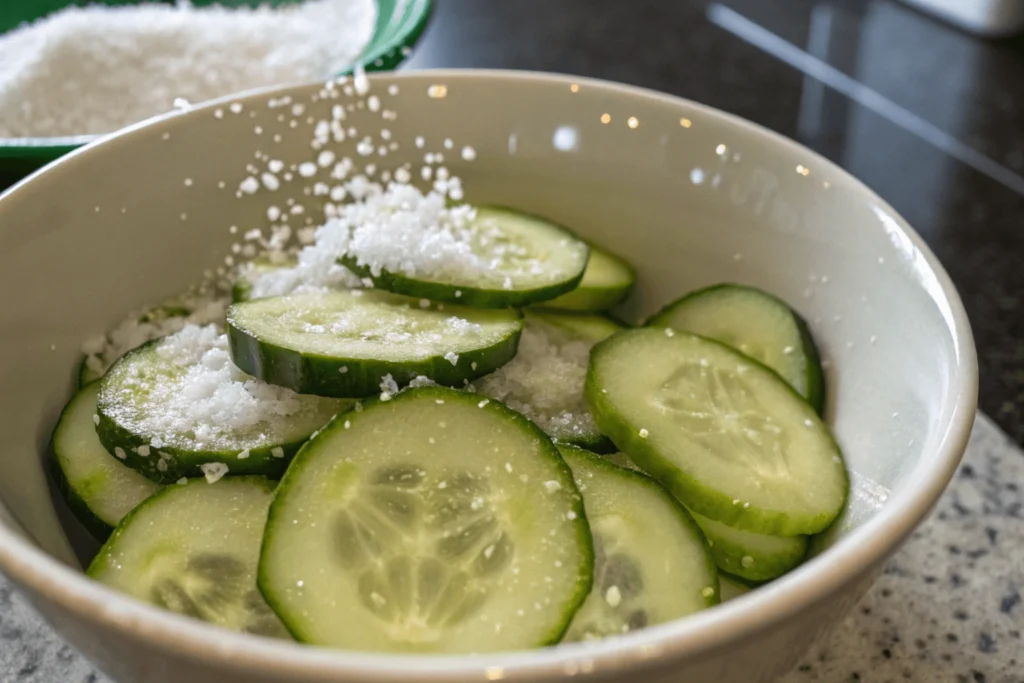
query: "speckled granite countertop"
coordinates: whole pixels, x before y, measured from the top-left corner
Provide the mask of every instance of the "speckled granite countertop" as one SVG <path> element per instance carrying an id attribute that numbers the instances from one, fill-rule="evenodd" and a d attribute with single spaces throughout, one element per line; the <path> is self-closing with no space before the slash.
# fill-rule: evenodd
<path id="1" fill-rule="evenodd" d="M 828 641 L 817 646 L 797 669 L 783 678 L 779 683 L 917 681 L 923 683 L 1024 683 L 1024 601 L 1024 491 L 1024 454 L 988 418 L 979 415 L 964 463 L 934 514 L 889 564 L 872 590 Z M 18 594 L 14 594 L 0 577 L 0 683 L 100 683 L 108 680 L 50 630 Z"/>

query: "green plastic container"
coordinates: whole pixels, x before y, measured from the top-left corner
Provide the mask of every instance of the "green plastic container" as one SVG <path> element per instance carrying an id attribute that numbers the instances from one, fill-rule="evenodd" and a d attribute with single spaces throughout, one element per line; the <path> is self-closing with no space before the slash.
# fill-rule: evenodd
<path id="1" fill-rule="evenodd" d="M 377 0 L 378 14 L 373 36 L 359 60 L 367 71 L 380 71 L 393 69 L 403 60 L 424 30 L 431 12 L 431 0 Z M 94 134 L 62 137 L 0 139 L 0 190 L 12 184 L 38 168 L 99 137 Z M 119 0 L 0 0 L 0 34 L 9 31 L 24 23 L 40 18 L 69 5 L 105 4 L 110 5 L 139 4 L 134 2 Z M 234 6 L 268 4 L 274 5 L 285 4 L 294 0 L 192 0 L 195 6 L 215 4 L 229 7 Z M 352 72 L 351 67 L 338 73 Z M 155 0 L 169 3 L 173 0 Z"/>

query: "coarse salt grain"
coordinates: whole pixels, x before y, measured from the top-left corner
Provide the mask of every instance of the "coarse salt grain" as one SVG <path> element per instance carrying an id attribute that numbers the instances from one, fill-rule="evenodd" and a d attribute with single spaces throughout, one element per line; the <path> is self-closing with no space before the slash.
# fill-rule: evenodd
<path id="1" fill-rule="evenodd" d="M 212 484 L 217 482 L 227 474 L 229 470 L 229 468 L 227 464 L 220 462 L 213 462 L 200 465 L 200 468 L 204 475 L 208 483 Z"/>
<path id="2" fill-rule="evenodd" d="M 592 344 L 571 336 L 535 318 L 527 316 L 520 338 L 517 355 L 508 363 L 473 383 L 478 393 L 503 402 L 511 408 L 523 414 L 552 437 L 566 439 L 598 431 L 585 400 L 583 390 Z"/>

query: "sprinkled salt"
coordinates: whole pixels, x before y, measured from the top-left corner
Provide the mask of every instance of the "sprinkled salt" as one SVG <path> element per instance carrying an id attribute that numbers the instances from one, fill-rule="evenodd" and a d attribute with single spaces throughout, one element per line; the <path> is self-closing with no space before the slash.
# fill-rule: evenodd
<path id="1" fill-rule="evenodd" d="M 459 355 L 453 352 L 449 352 L 444 355 L 445 359 L 453 365 L 457 365 Z"/>
<path id="2" fill-rule="evenodd" d="M 562 487 L 559 481 L 553 480 L 548 481 L 544 482 L 544 486 L 548 493 L 553 493 L 559 491 Z"/>
<path id="3" fill-rule="evenodd" d="M 523 414 L 553 437 L 564 439 L 598 431 L 582 394 L 592 343 L 572 337 L 532 316 L 527 316 L 521 336 L 517 355 L 509 363 L 473 383 L 478 393 L 503 402 L 511 408 Z"/>
<path id="4" fill-rule="evenodd" d="M 649 431 L 645 428 L 641 428 L 638 433 L 640 437 L 646 439 L 649 435 Z"/>
<path id="5" fill-rule="evenodd" d="M 244 449 L 238 453 L 237 458 L 241 460 L 249 458 L 250 454 L 250 450 L 247 448 L 248 449 Z"/>
<path id="6" fill-rule="evenodd" d="M 277 458 L 283 458 L 285 454 L 282 447 L 275 447 L 271 449 L 271 453 L 272 457 Z"/>
<path id="7" fill-rule="evenodd" d="M 605 600 L 612 608 L 619 606 L 621 603 L 622 598 L 620 589 L 616 586 L 613 585 L 607 589 L 605 596 Z"/>
<path id="8" fill-rule="evenodd" d="M 309 425 L 310 432 L 337 411 L 339 401 L 297 394 L 287 389 L 262 382 L 243 373 L 231 363 L 226 335 L 219 333 L 214 325 L 200 326 L 189 323 L 157 344 L 154 352 L 161 362 L 181 370 L 151 375 L 137 365 L 121 366 L 117 389 L 110 392 L 107 411 L 122 428 L 135 433 L 151 435 L 150 446 L 158 449 L 165 446 L 189 450 L 229 450 L 236 452 L 293 440 L 302 433 L 302 425 Z M 140 389 L 144 390 L 145 400 L 139 401 Z M 170 457 L 161 452 L 161 459 Z"/>
<path id="9" fill-rule="evenodd" d="M 114 455 L 118 458 L 122 460 L 126 459 L 126 454 L 124 450 L 120 447 L 115 447 L 114 451 Z"/>

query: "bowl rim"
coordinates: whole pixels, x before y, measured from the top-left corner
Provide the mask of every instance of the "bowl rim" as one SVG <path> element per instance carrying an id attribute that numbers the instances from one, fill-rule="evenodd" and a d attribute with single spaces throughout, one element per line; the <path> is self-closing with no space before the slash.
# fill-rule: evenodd
<path id="1" fill-rule="evenodd" d="M 363 53 L 349 66 L 336 72 L 338 76 L 351 74 L 359 65 L 368 72 L 393 70 L 402 62 L 425 30 L 433 11 L 433 0 L 390 0 L 392 10 L 386 24 L 380 25 L 381 0 L 373 0 L 378 12 L 373 32 Z M 117 131 L 107 133 L 54 136 L 0 137 L 0 161 L 29 158 L 38 159 L 51 159 L 65 154 L 102 138 L 114 135 Z M 266 89 L 262 87 L 243 91 L 247 93 Z M 384 37 L 382 44 L 374 46 L 374 41 Z M 165 112 L 150 118 L 160 118 L 171 112 Z M 287 83 L 270 87 L 271 88 L 289 87 Z M 205 106 L 205 101 L 188 107 Z M 223 100 L 223 96 L 214 100 Z"/>
<path id="2" fill-rule="evenodd" d="M 596 643 L 568 643 L 555 647 L 474 655 L 406 655 L 363 653 L 263 639 L 227 631 L 131 599 L 87 578 L 85 574 L 61 563 L 2 521 L 11 517 L 0 500 L 0 569 L 18 583 L 89 623 L 98 621 L 127 639 L 142 639 L 184 658 L 230 668 L 317 680 L 393 681 L 412 676 L 423 682 L 498 680 L 505 677 L 538 678 L 626 669 L 638 671 L 692 656 L 709 654 L 785 621 L 860 582 L 891 555 L 933 508 L 953 475 L 966 448 L 976 414 L 978 379 L 976 351 L 967 315 L 951 279 L 924 241 L 889 204 L 839 166 L 792 140 L 745 119 L 690 100 L 644 88 L 597 79 L 542 72 L 483 69 L 443 69 L 378 74 L 372 80 L 385 83 L 486 80 L 597 89 L 617 98 L 634 99 L 678 107 L 682 113 L 718 120 L 771 143 L 774 147 L 810 160 L 893 220 L 888 229 L 901 231 L 921 256 L 909 267 L 922 276 L 926 290 L 940 309 L 954 344 L 956 365 L 937 428 L 922 448 L 931 453 L 905 474 L 905 483 L 873 517 L 821 554 L 766 587 L 707 611 Z M 165 120 L 242 99 L 237 94 L 197 106 L 189 112 L 169 113 L 118 131 L 51 163 L 0 194 L 0 212 L 6 197 L 54 165 L 103 145 L 114 144 L 137 130 L 157 126 Z M 255 99 L 316 84 L 250 90 L 244 98 Z"/>

